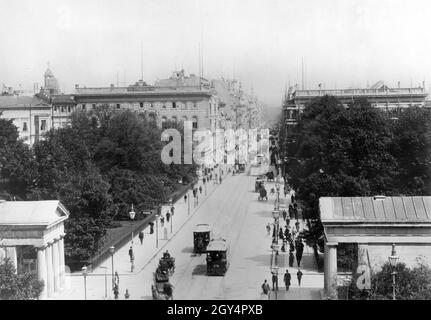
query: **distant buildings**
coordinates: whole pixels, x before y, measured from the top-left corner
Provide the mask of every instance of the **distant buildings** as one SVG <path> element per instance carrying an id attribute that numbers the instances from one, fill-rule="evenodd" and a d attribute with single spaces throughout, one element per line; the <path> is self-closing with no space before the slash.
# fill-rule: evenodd
<path id="1" fill-rule="evenodd" d="M 424 87 L 410 88 L 390 88 L 380 81 L 368 88 L 348 89 L 320 89 L 314 90 L 298 90 L 294 88 L 290 88 L 288 93 L 285 98 L 283 105 L 283 111 L 287 126 L 288 125 L 297 123 L 297 119 L 306 104 L 319 97 L 327 95 L 333 96 L 340 100 L 343 105 L 347 106 L 352 103 L 355 99 L 362 98 L 366 99 L 375 107 L 387 110 L 400 109 L 414 106 L 425 107 L 427 94 Z"/>

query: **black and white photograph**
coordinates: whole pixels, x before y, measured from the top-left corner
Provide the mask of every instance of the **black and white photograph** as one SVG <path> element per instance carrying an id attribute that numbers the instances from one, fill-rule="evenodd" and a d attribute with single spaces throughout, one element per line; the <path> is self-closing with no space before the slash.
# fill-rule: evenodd
<path id="1" fill-rule="evenodd" d="M 266 304 L 282 308 L 291 300 L 363 300 L 431 300 L 431 1 L 422 0 L 83 0 L 0 0 L 0 300 L 111 300 L 146 300 L 161 308 L 154 300 L 168 300 L 162 315 L 172 319 L 213 315 L 236 316 L 264 316 Z M 213 302 L 211 309 L 199 304 Z"/>

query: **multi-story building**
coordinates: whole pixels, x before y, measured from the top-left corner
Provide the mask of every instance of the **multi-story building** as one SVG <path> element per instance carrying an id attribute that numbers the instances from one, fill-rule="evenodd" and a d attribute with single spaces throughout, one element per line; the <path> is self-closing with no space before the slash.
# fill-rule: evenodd
<path id="1" fill-rule="evenodd" d="M 194 129 L 205 129 L 216 130 L 219 121 L 218 98 L 211 92 L 208 80 L 194 75 L 186 76 L 183 70 L 174 73 L 169 79 L 159 80 L 153 85 L 149 85 L 141 80 L 127 87 L 114 87 L 116 86 L 91 88 L 75 86 L 75 93 L 71 95 L 52 95 L 53 115 L 53 122 L 55 127 L 59 127 L 65 124 L 73 111 L 78 110 L 86 111 L 100 107 L 107 107 L 113 110 L 130 110 L 147 114 L 149 118 L 157 122 L 163 128 L 168 121 L 178 122 L 191 121 Z"/>
<path id="2" fill-rule="evenodd" d="M 20 138 L 30 145 L 40 139 L 43 134 L 51 129 L 52 125 L 52 109 L 47 96 L 37 95 L 32 97 L 22 96 L 0 96 L 0 117 L 13 120 L 14 125 L 18 128 Z"/>
<path id="3" fill-rule="evenodd" d="M 343 105 L 347 106 L 352 103 L 355 99 L 364 98 L 368 100 L 372 106 L 386 110 L 400 109 L 415 106 L 423 107 L 427 105 L 425 102 L 427 95 L 425 91 L 424 86 L 415 88 L 390 88 L 380 81 L 369 88 L 349 89 L 337 89 L 297 90 L 291 87 L 285 98 L 283 105 L 284 116 L 286 120 L 286 124 L 296 124 L 298 116 L 306 104 L 317 98 L 327 95 L 333 96 L 340 100 Z"/>

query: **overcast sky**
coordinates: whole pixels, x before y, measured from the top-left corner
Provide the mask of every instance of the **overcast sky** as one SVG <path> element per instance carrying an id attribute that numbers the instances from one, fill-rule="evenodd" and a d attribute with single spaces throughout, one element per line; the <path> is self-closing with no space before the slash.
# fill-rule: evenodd
<path id="1" fill-rule="evenodd" d="M 125 0 L 121 1 L 101 0 L 27 0 L 0 0 L 0 83 L 31 88 L 34 82 L 43 83 L 43 75 L 48 61 L 64 92 L 71 92 L 76 84 L 91 86 L 106 86 L 117 81 L 117 73 L 121 85 L 125 79 L 128 85 L 140 78 L 141 52 L 141 40 L 144 48 L 144 81 L 152 83 L 158 78 L 168 78 L 174 69 L 184 68 L 187 73 L 199 73 L 198 47 L 201 40 L 203 44 L 204 73 L 207 78 L 236 76 L 247 89 L 253 87 L 260 100 L 272 106 L 280 106 L 286 82 L 301 84 L 301 60 L 304 59 L 307 88 L 317 88 L 318 83 L 324 83 L 326 88 L 343 88 L 363 86 L 381 80 L 394 87 L 401 80 L 401 86 L 417 85 L 425 79 L 427 90 L 431 84 L 431 1 L 423 0 L 360 1 L 350 0 L 228 0 Z"/>

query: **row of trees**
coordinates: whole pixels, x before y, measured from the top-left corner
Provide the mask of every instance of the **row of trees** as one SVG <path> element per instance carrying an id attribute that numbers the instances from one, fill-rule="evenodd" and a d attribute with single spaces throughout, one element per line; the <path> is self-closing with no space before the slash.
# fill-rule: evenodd
<path id="1" fill-rule="evenodd" d="M 291 161 L 287 171 L 290 183 L 297 191 L 298 198 L 303 201 L 305 214 L 311 221 L 311 231 L 306 236 L 310 244 L 322 243 L 322 227 L 319 222 L 318 202 L 320 196 L 369 196 L 381 194 L 386 195 L 417 195 L 430 194 L 431 188 L 431 110 L 427 108 L 410 108 L 397 112 L 386 112 L 373 107 L 365 100 L 356 100 L 346 109 L 339 100 L 331 96 L 325 96 L 313 101 L 305 107 L 298 124 L 298 135 L 294 152 L 295 161 Z M 286 148 L 288 137 L 281 135 L 285 138 L 280 144 Z"/>
<path id="2" fill-rule="evenodd" d="M 18 131 L 11 121 L 0 118 L 0 189 L 22 200 L 40 200 L 59 199 L 72 214 L 66 222 L 66 260 L 86 260 L 98 250 L 108 227 L 112 226 L 116 220 L 127 219 L 131 204 L 134 204 L 138 218 L 141 210 L 148 209 L 166 200 L 179 186 L 178 180 L 189 181 L 195 178 L 196 168 L 192 165 L 181 165 L 169 166 L 162 163 L 160 154 L 163 146 L 161 140 L 161 130 L 143 114 L 137 114 L 130 111 L 115 113 L 104 108 L 99 108 L 91 111 L 74 113 L 69 126 L 48 132 L 45 138 L 38 142 L 31 148 L 18 138 Z M 170 124 L 181 131 L 180 125 Z"/>

